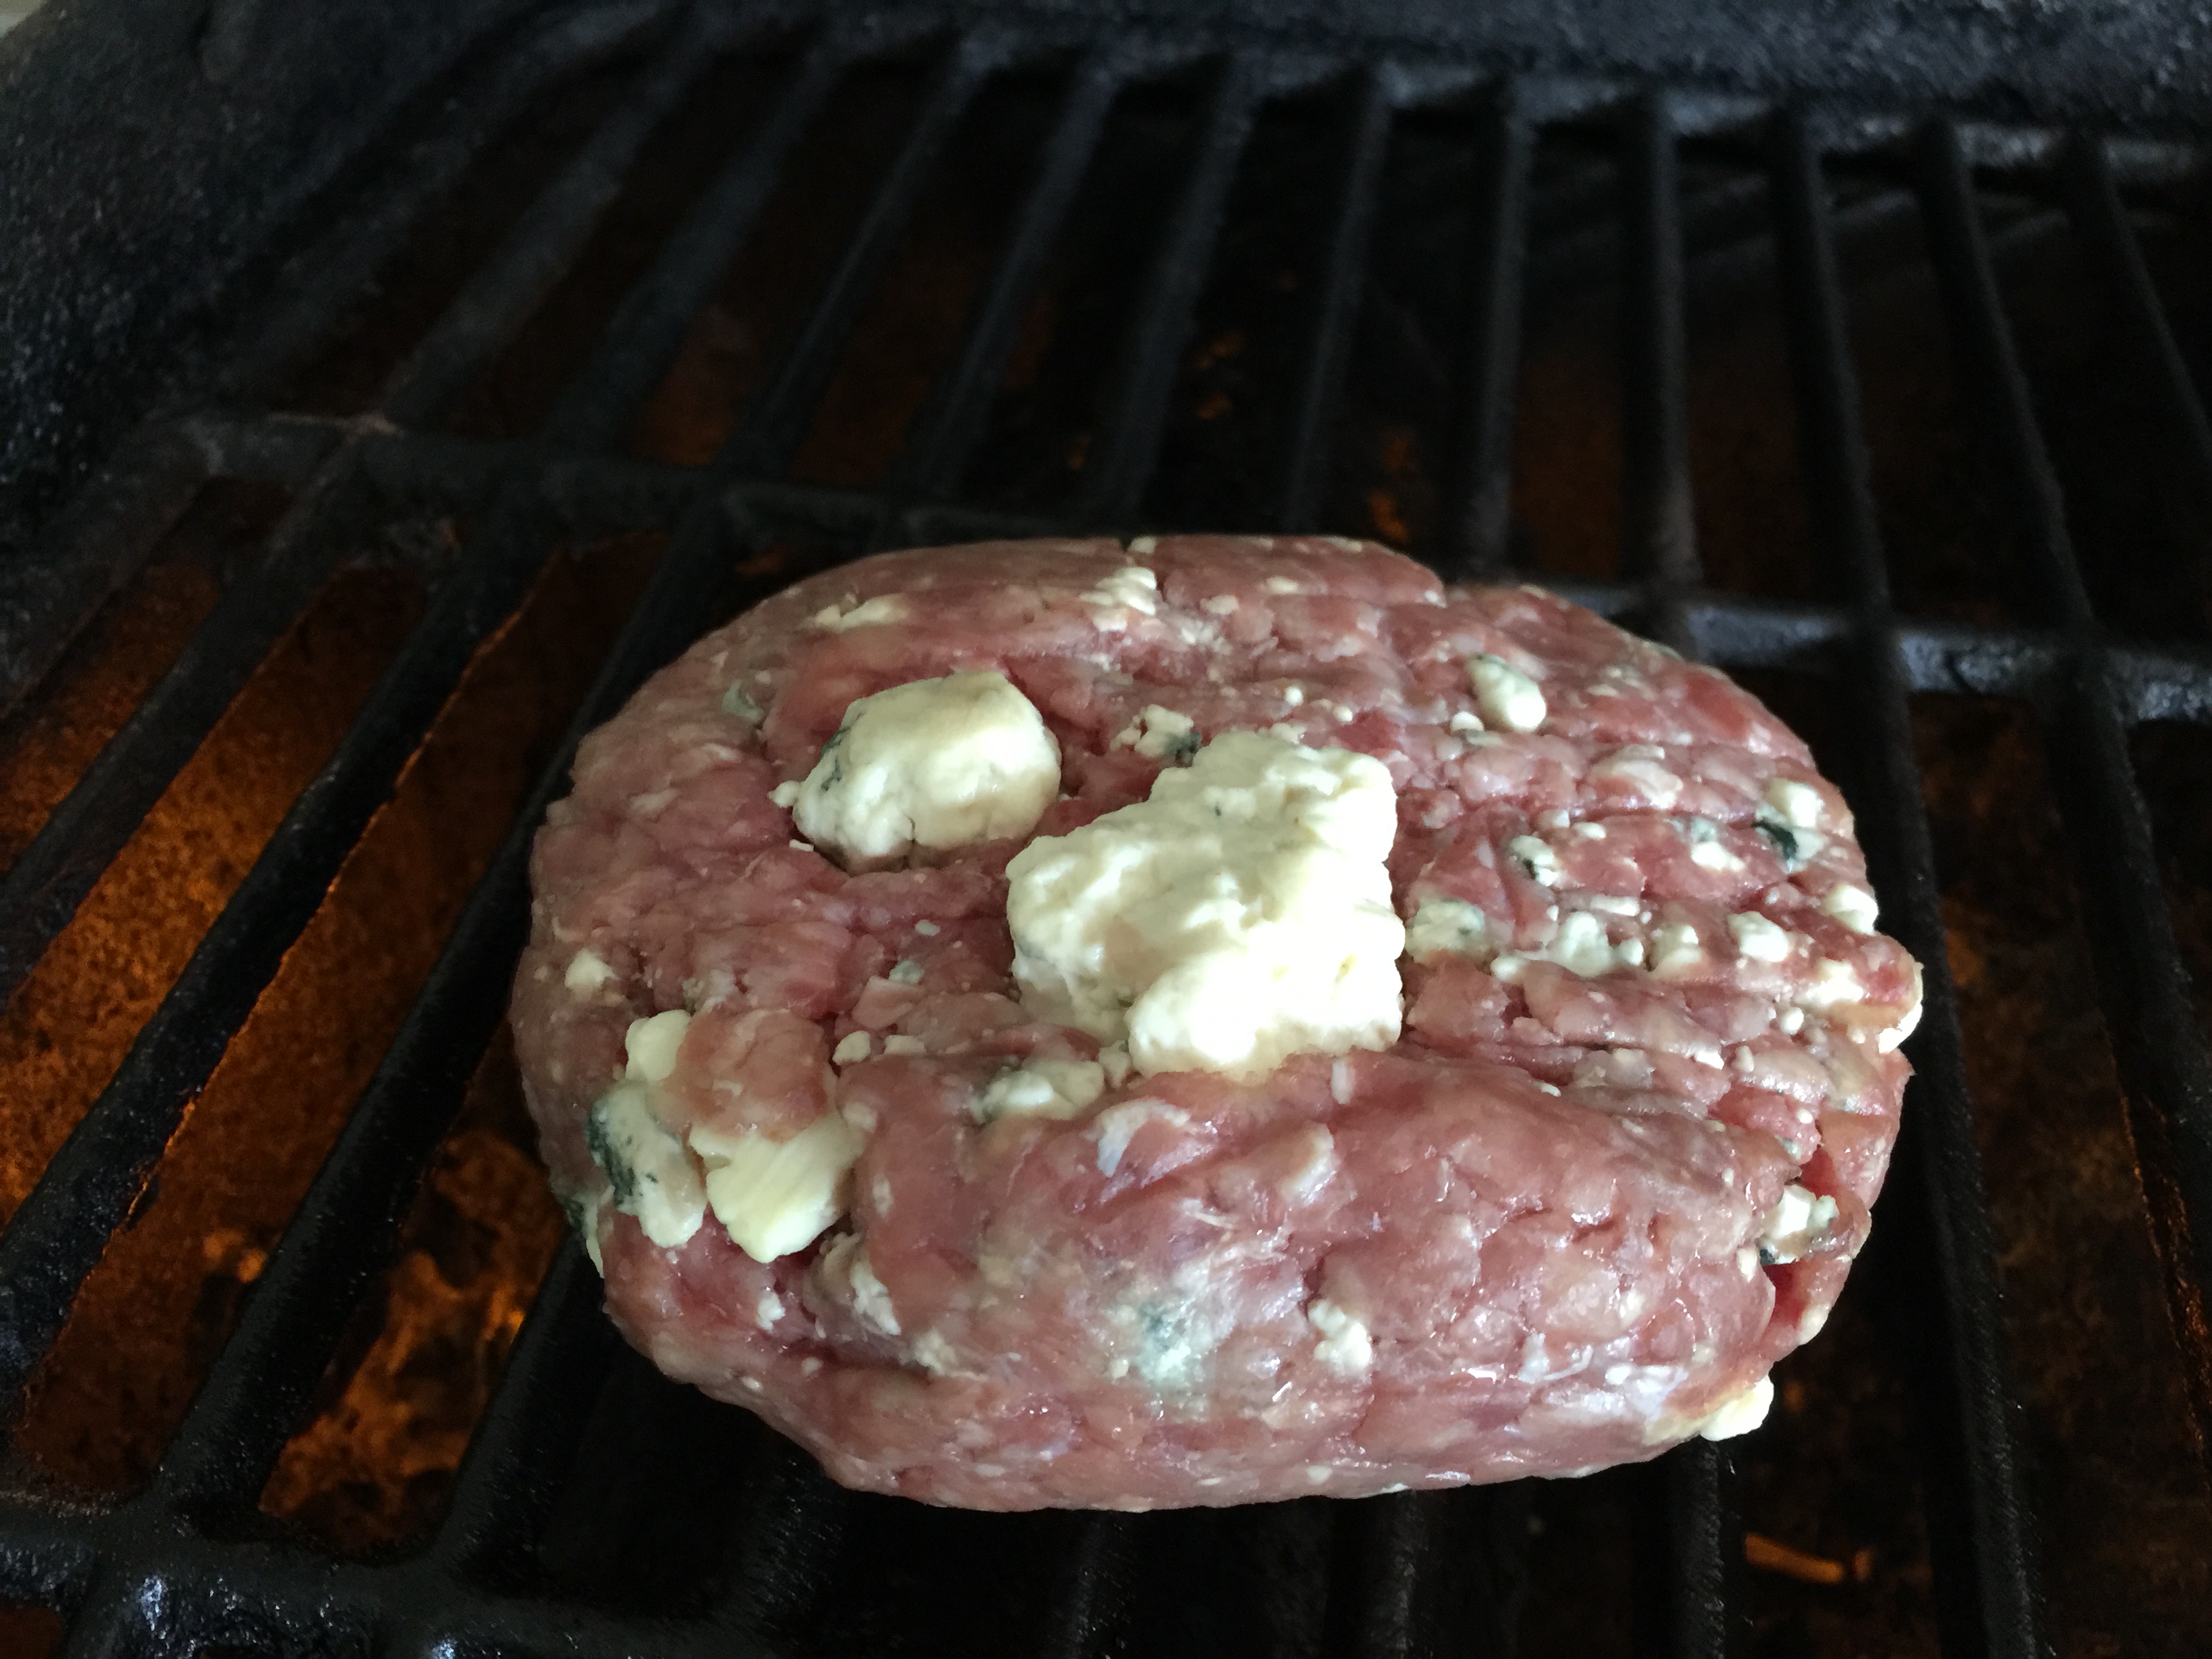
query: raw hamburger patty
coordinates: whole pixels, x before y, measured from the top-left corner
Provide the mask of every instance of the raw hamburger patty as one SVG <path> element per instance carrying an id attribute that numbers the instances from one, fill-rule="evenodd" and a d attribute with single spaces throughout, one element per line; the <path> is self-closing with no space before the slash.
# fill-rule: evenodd
<path id="1" fill-rule="evenodd" d="M 1443 589 L 1426 569 L 1377 547 L 1328 538 L 1188 538 L 997 544 L 882 556 L 808 580 L 699 641 L 587 741 L 535 848 L 533 935 L 517 975 L 513 1026 L 551 1177 L 601 1266 L 611 1316 L 664 1372 L 761 1413 L 850 1486 L 977 1508 L 1209 1504 L 1583 1472 L 1757 1423 L 1771 1364 L 1819 1331 L 1860 1246 L 1894 1140 L 1919 969 L 1874 923 L 1850 813 L 1796 738 L 1733 684 L 1534 587 Z M 1096 1095 L 1004 1110 L 1007 1077 L 1091 1076 L 1097 1039 L 1025 1009 L 1012 975 L 1006 872 L 1018 838 L 840 865 L 802 841 L 775 792 L 813 769 L 854 700 L 910 681 L 997 669 L 1039 710 L 1060 751 L 1061 785 L 1034 834 L 1057 836 L 1139 799 L 1199 742 L 1247 729 L 1377 757 L 1397 789 L 1389 886 L 1408 931 L 1401 1034 L 1388 1049 L 1295 1056 L 1251 1082 L 1203 1070 L 1126 1075 Z M 740 1248 L 700 1195 L 700 1150 L 781 1144 L 828 1204 L 767 1251 L 827 1219 L 820 1236 L 763 1263 Z"/>

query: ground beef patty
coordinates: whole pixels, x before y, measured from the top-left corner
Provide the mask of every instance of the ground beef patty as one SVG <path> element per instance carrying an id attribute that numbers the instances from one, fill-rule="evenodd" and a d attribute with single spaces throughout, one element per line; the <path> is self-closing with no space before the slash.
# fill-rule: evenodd
<path id="1" fill-rule="evenodd" d="M 1860 1247 L 1894 1139 L 1919 969 L 1875 923 L 1850 811 L 1797 738 L 1733 684 L 1533 586 L 1446 589 L 1424 568 L 1375 546 L 1329 538 L 1186 538 L 995 544 L 879 556 L 808 580 L 701 641 L 588 740 L 535 848 L 533 929 L 513 1005 L 516 1044 L 553 1179 L 602 1269 L 612 1317 L 664 1372 L 761 1413 L 850 1486 L 976 1508 L 1218 1504 L 1584 1472 L 1757 1422 L 1771 1364 L 1819 1330 Z M 804 841 L 785 806 L 857 699 L 914 681 L 997 670 L 1040 712 L 1060 763 L 1033 836 L 1060 836 L 1146 797 L 1157 776 L 1224 732 L 1267 732 L 1380 759 L 1396 790 L 1388 884 L 1407 930 L 1401 1031 L 1388 1048 L 1293 1056 L 1255 1080 L 1194 1070 L 1098 1079 L 1099 1040 L 1025 1006 L 1012 972 L 1006 869 L 1020 836 L 837 861 Z M 788 1198 L 747 1254 L 717 1216 L 737 1187 Z"/>

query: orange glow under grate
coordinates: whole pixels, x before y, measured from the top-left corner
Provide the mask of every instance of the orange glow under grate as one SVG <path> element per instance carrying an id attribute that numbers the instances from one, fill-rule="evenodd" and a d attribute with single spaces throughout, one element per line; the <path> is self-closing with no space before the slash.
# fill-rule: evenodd
<path id="1" fill-rule="evenodd" d="M 659 550 L 659 538 L 640 534 L 555 558 L 521 612 L 482 647 L 453 696 L 175 1136 L 132 1224 L 112 1241 L 29 1393 L 16 1443 L 46 1474 L 71 1486 L 117 1493 L 137 1486 L 150 1470 L 354 1100 L 374 1071 L 450 927 Z M 17 1139 L 11 1205 L 100 1085 L 290 800 L 336 740 L 421 605 L 411 581 L 381 570 L 341 575 L 263 668 L 19 994 L 0 1029 L 15 1040 L 1 1077 L 13 1102 L 34 1101 L 49 1131 L 35 1150 Z M 422 1202 L 449 1211 L 453 1225 L 415 1224 L 382 1307 L 396 1335 L 373 1340 L 363 1364 L 395 1384 L 456 1395 L 442 1403 L 368 1388 L 308 1431 L 319 1454 L 288 1460 L 274 1491 L 279 1509 L 307 1510 L 365 1448 L 415 1443 L 395 1491 L 433 1464 L 449 1468 L 557 1238 L 557 1214 L 512 1112 L 504 1126 L 466 1132 L 442 1152 Z M 456 1422 L 447 1436 L 416 1433 L 444 1414 Z"/>

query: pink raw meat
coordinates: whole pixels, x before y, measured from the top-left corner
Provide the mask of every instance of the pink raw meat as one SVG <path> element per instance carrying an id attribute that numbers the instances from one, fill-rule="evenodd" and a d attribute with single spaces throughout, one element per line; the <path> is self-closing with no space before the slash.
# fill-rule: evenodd
<path id="1" fill-rule="evenodd" d="M 664 1372 L 759 1413 L 851 1486 L 978 1509 L 1216 1504 L 1567 1474 L 1650 1457 L 1692 1433 L 1820 1328 L 1861 1244 L 1895 1137 L 1919 971 L 1904 949 L 1822 908 L 1838 884 L 1865 884 L 1848 811 L 1796 738 L 1733 684 L 1534 587 L 1444 588 L 1424 568 L 1376 547 L 1328 538 L 1191 538 L 995 544 L 881 556 L 810 579 L 700 641 L 587 741 L 535 848 L 533 936 L 519 969 L 512 1017 L 526 1084 L 556 1188 L 592 1233 L 614 1320 Z M 1382 759 L 1399 790 L 1392 880 L 1401 916 L 1443 896 L 1479 906 L 1513 953 L 1405 961 L 1405 1035 L 1390 1051 L 1295 1058 L 1255 1085 L 1200 1072 L 1129 1078 L 1073 1120 L 971 1115 L 977 1091 L 1021 1057 L 1093 1058 L 1094 1038 L 1025 1013 L 1011 976 L 1003 841 L 853 874 L 804 845 L 771 791 L 808 771 L 853 700 L 906 681 L 997 668 L 1038 707 L 1061 750 L 1063 792 L 1036 833 L 1058 835 L 1145 796 L 1163 763 L 1112 742 L 1150 704 L 1189 714 L 1201 736 L 1281 727 Z M 694 1015 L 658 1108 L 679 1135 L 695 1123 L 786 1137 L 833 1107 L 866 1134 L 845 1218 L 813 1246 L 763 1266 L 738 1249 L 711 1214 L 682 1249 L 659 1249 L 611 1205 L 584 1128 L 592 1103 L 620 1078 L 630 1021 L 681 1006 Z M 1548 709 L 1535 732 L 1474 732 L 1468 659 L 1493 654 L 1537 678 Z M 1646 940 L 1644 961 L 1585 977 L 1540 955 L 1574 911 L 1592 909 L 1608 944 Z M 1799 1260 L 1761 1261 L 1762 1233 L 1792 1183 L 1836 1207 Z M 1103 607 L 1099 584 L 1133 562 L 1158 574 L 1157 615 Z M 1793 837 L 1767 803 L 1778 779 L 1816 790 L 1822 833 Z M 1326 1348 L 1316 1300 L 1364 1327 L 1368 1354 Z M 856 1030 L 874 1034 L 872 1057 L 833 1067 L 831 1048 Z M 839 623 L 858 604 L 896 594 L 879 623 Z M 1788 955 L 1755 949 L 1756 915 L 1778 925 Z M 1547 843 L 1556 873 L 1508 850 L 1525 836 Z"/>

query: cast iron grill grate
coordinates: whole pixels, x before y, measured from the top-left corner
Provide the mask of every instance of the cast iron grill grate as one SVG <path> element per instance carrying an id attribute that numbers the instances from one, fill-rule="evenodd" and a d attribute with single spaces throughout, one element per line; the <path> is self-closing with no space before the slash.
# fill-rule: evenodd
<path id="1" fill-rule="evenodd" d="M 212 481 L 280 483 L 290 495 L 264 550 L 78 780 L 0 881 L 0 998 L 15 993 L 260 664 L 333 574 L 381 525 L 427 513 L 465 519 L 468 530 L 335 750 L 291 805 L 131 1046 L 0 1234 L 0 1395 L 20 1401 L 63 1330 L 81 1286 L 157 1182 L 167 1149 L 475 658 L 524 603 L 557 546 L 643 529 L 666 537 L 556 750 L 515 816 L 143 1489 L 89 1503 L 44 1480 L 20 1454 L 0 1497 L 0 1594 L 63 1611 L 70 1653 L 1164 1652 L 1163 1597 L 1187 1597 L 1182 1639 L 1221 1651 L 1510 1650 L 1526 1588 L 1524 1494 L 1410 1496 L 1258 1517 L 1046 1516 L 1020 1522 L 890 1511 L 832 1490 L 795 1456 L 693 1406 L 621 1350 L 597 1310 L 596 1281 L 564 1245 L 538 1291 L 432 1531 L 403 1553 L 343 1559 L 271 1525 L 257 1507 L 493 1042 L 526 925 L 526 858 L 576 739 L 711 619 L 790 578 L 869 549 L 1012 534 L 1170 527 L 1153 521 L 1163 457 L 1189 450 L 1191 348 L 1212 328 L 1208 273 L 1238 258 L 1239 192 L 1289 107 L 1322 137 L 1299 149 L 1310 277 L 1241 392 L 1273 410 L 1224 527 L 1351 528 L 1339 509 L 1394 142 L 1444 111 L 1465 140 L 1467 211 L 1451 338 L 1430 423 L 1438 459 L 1417 549 L 1454 577 L 1526 568 L 1514 527 L 1525 313 L 1595 268 L 1618 290 L 1618 556 L 1593 579 L 1544 578 L 1688 653 L 1815 684 L 1838 713 L 1842 750 L 1889 923 L 1929 968 L 1917 1070 L 1885 1229 L 1933 1271 L 1887 1275 L 1878 1292 L 1928 1335 L 1916 1382 L 1936 1623 L 1944 1652 L 2045 1652 L 2036 1495 L 2024 1465 L 1912 700 L 1936 693 L 2023 701 L 2047 750 L 2195 1421 L 2212 1421 L 2212 1364 L 2199 1293 L 2212 1212 L 2212 1070 L 2162 884 L 2130 734 L 2146 722 L 2212 723 L 2212 653 L 2116 617 L 2069 542 L 2069 520 L 1977 190 L 1994 178 L 2057 230 L 2097 284 L 2166 477 L 2198 510 L 2212 507 L 2212 428 L 2137 242 L 2116 167 L 2148 166 L 2149 189 L 2191 159 L 2091 135 L 2001 132 L 1937 117 L 1872 120 L 1647 88 L 1496 77 L 1461 64 L 1066 25 L 953 27 L 926 8 L 792 34 L 708 6 L 608 41 L 550 30 L 440 118 L 397 185 L 360 204 L 288 272 L 199 407 L 143 428 L 49 530 L 56 567 L 129 565 Z M 1899 602 L 1863 426 L 1838 222 L 1910 191 L 1974 438 L 2015 556 L 1996 612 L 1960 620 Z M 1686 261 L 1700 248 L 1755 246 L 1781 298 L 1813 586 L 1794 599 L 1707 578 L 1693 498 Z M 799 463 L 963 125 L 1011 79 L 1046 88 L 993 254 L 972 276 L 891 460 L 862 483 L 823 480 Z M 908 70 L 909 94 L 805 302 L 701 455 L 641 459 L 632 443 L 733 264 L 842 89 L 883 64 Z M 319 416 L 286 393 L 374 270 L 480 151 L 548 88 L 599 74 L 610 90 L 595 125 L 555 167 L 361 409 Z M 975 483 L 1007 435 L 1009 377 L 1131 99 L 1167 85 L 1185 100 L 1058 496 Z M 574 343 L 585 353 L 525 427 L 507 435 L 462 435 L 451 417 L 584 257 L 654 137 L 714 67 L 748 54 L 774 65 L 752 88 L 744 132 Z M 1637 1638 L 1654 1650 L 1717 1656 L 1742 1646 L 1739 1476 L 1729 1451 L 1672 1454 L 1632 1489 L 1639 1499 Z M 674 1562 L 665 1598 L 562 1566 L 595 1518 L 637 1529 Z M 709 1548 L 654 1531 L 653 1494 L 718 1513 Z M 725 1495 L 678 1468 L 689 1432 L 723 1437 Z M 49 627 L 64 641 L 101 595 L 56 589 Z M 1605 228 L 1532 233 L 1596 191 Z M 2185 530 L 2166 560 L 2178 605 L 2195 569 Z M 1539 149 L 1562 134 L 1581 171 L 1547 172 Z M 52 662 L 12 665 L 15 698 Z"/>

